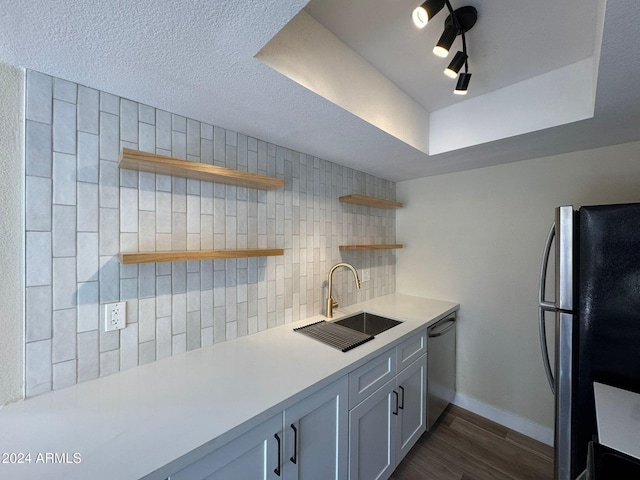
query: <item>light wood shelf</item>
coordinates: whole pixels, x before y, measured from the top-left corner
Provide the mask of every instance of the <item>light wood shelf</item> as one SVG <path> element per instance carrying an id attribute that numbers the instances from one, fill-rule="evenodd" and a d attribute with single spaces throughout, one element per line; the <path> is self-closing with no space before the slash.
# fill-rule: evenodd
<path id="1" fill-rule="evenodd" d="M 389 209 L 392 208 L 401 208 L 405 205 L 399 202 L 373 197 L 360 194 L 352 194 L 339 197 L 339 201 L 345 203 L 349 203 L 364 206 Z"/>
<path id="2" fill-rule="evenodd" d="M 403 244 L 374 244 L 372 245 L 343 245 L 339 246 L 339 251 L 353 251 L 374 250 L 382 250 L 395 249 L 399 249 L 403 248 Z"/>
<path id="3" fill-rule="evenodd" d="M 207 164 L 177 159 L 172 157 L 123 148 L 118 161 L 119 168 L 180 177 L 229 185 L 266 190 L 274 190 L 284 186 L 284 180 Z"/>
<path id="4" fill-rule="evenodd" d="M 281 256 L 285 253 L 283 249 L 242 249 L 240 250 L 201 250 L 179 251 L 136 252 L 121 252 L 119 255 L 119 260 L 121 264 L 133 264 L 163 262 L 184 261 L 197 261 L 213 259 L 222 259 L 241 258 L 271 256 Z"/>

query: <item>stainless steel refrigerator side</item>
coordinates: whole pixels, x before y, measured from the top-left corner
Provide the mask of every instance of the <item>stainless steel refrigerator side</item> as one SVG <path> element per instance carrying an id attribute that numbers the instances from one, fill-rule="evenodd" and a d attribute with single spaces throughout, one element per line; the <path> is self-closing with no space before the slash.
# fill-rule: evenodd
<path id="1" fill-rule="evenodd" d="M 573 258 L 574 236 L 574 211 L 572 206 L 563 206 L 556 209 L 556 298 L 556 308 L 566 311 L 573 311 Z"/>
<path id="2" fill-rule="evenodd" d="M 574 212 L 572 206 L 564 206 L 556 209 L 556 323 L 555 350 L 555 427 L 554 450 L 554 480 L 574 480 L 571 470 L 572 412 L 572 385 L 573 333 L 573 259 L 574 237 Z"/>
<path id="3" fill-rule="evenodd" d="M 574 316 L 570 313 L 559 311 L 556 313 L 555 378 L 555 408 L 556 412 L 555 420 L 554 457 L 554 480 L 574 480 L 575 476 L 571 473 L 572 421 L 572 349 Z"/>

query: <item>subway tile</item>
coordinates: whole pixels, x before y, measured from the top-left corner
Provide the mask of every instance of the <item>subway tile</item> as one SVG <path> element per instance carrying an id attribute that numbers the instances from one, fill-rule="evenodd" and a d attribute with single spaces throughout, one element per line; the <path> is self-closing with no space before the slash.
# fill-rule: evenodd
<path id="1" fill-rule="evenodd" d="M 45 124 L 30 120 L 26 120 L 25 166 L 25 171 L 27 175 L 43 177 L 51 177 L 52 173 L 52 128 L 50 124 Z"/>
<path id="2" fill-rule="evenodd" d="M 202 328 L 201 333 L 201 346 L 204 347 L 206 346 L 213 345 L 214 341 L 214 328 L 212 327 L 208 327 L 206 328 Z"/>
<path id="3" fill-rule="evenodd" d="M 100 214 L 99 222 L 100 226 L 99 233 L 99 251 L 100 255 L 117 255 L 119 252 L 119 230 L 120 230 L 118 214 L 119 213 L 117 209 L 109 208 L 99 208 Z"/>
<path id="4" fill-rule="evenodd" d="M 157 191 L 155 197 L 156 195 L 156 233 L 172 233 L 171 218 L 171 214 L 172 194 L 169 192 Z"/>
<path id="5" fill-rule="evenodd" d="M 25 215 L 26 229 L 29 231 L 50 231 L 52 227 L 51 180 L 47 178 L 28 176 L 26 178 L 26 196 Z"/>
<path id="6" fill-rule="evenodd" d="M 53 364 L 75 359 L 76 355 L 76 331 L 77 314 L 75 309 L 68 309 L 55 311 L 53 315 L 52 357 Z"/>
<path id="7" fill-rule="evenodd" d="M 156 344 L 155 340 L 153 340 L 148 342 L 139 344 L 139 365 L 144 365 L 152 362 L 156 360 Z"/>
<path id="8" fill-rule="evenodd" d="M 119 300 L 119 264 L 116 256 L 100 256 L 100 266 L 99 279 L 100 289 L 99 296 L 101 304 L 107 303 L 118 302 Z"/>
<path id="9" fill-rule="evenodd" d="M 98 135 L 99 131 L 99 91 L 83 86 L 78 86 L 77 111 L 78 130 L 80 131 Z"/>
<path id="10" fill-rule="evenodd" d="M 26 272 L 26 287 L 30 286 L 51 285 L 52 279 L 52 246 L 51 233 L 47 232 L 26 232 L 26 250 L 25 254 Z"/>
<path id="11" fill-rule="evenodd" d="M 138 232 L 138 190 L 133 188 L 126 188 L 122 187 L 120 190 L 120 232 L 129 232 L 134 233 Z"/>
<path id="12" fill-rule="evenodd" d="M 78 139 L 77 168 L 77 180 L 83 182 L 98 183 L 99 179 L 99 136 L 84 132 L 78 132 Z"/>
<path id="13" fill-rule="evenodd" d="M 130 368 L 132 368 L 138 365 L 139 344 L 138 339 L 138 323 L 128 323 L 124 329 L 120 331 L 120 347 L 119 351 L 120 355 L 120 371 Z"/>
<path id="14" fill-rule="evenodd" d="M 138 143 L 138 104 L 129 100 L 121 99 L 120 102 L 120 138 L 122 140 L 134 143 Z"/>
<path id="15" fill-rule="evenodd" d="M 186 213 L 186 178 L 172 177 L 172 212 Z"/>
<path id="16" fill-rule="evenodd" d="M 212 165 L 214 157 L 213 146 L 213 141 L 208 139 L 201 139 L 200 152 L 200 156 L 201 162 Z"/>
<path id="17" fill-rule="evenodd" d="M 101 327 L 99 322 L 100 318 L 99 303 L 99 286 L 98 282 L 87 282 L 78 284 L 77 301 L 77 331 L 82 332 L 95 330 Z"/>
<path id="18" fill-rule="evenodd" d="M 98 184 L 92 183 L 78 182 L 77 187 L 78 204 L 77 209 L 77 227 L 79 232 L 97 232 L 98 230 L 99 217 L 98 212 Z"/>
<path id="19" fill-rule="evenodd" d="M 173 335 L 172 340 L 172 351 L 173 355 L 175 355 L 186 352 L 186 332 L 181 334 Z"/>
<path id="20" fill-rule="evenodd" d="M 171 289 L 171 276 L 167 275 L 156 277 L 156 317 L 170 317 L 172 312 Z"/>
<path id="21" fill-rule="evenodd" d="M 182 159 L 187 159 L 186 146 L 186 133 L 182 133 L 177 131 L 171 131 L 171 144 L 172 142 L 171 156 L 175 158 Z"/>
<path id="22" fill-rule="evenodd" d="M 114 95 L 104 92 L 100 92 L 100 111 L 106 112 L 117 115 L 119 111 L 120 98 Z"/>
<path id="23" fill-rule="evenodd" d="M 26 319 L 25 332 L 26 342 L 30 342 L 48 339 L 52 337 L 52 290 L 50 285 L 31 287 L 26 288 Z"/>
<path id="24" fill-rule="evenodd" d="M 146 124 L 155 125 L 155 108 L 145 105 L 139 103 L 139 121 Z"/>
<path id="25" fill-rule="evenodd" d="M 173 334 L 180 334 L 186 332 L 187 316 L 187 297 L 186 293 L 182 293 L 178 294 L 174 294 L 172 298 L 172 326 Z"/>
<path id="26" fill-rule="evenodd" d="M 226 309 L 223 305 L 218 307 L 214 308 L 214 343 L 222 342 L 226 340 Z"/>
<path id="27" fill-rule="evenodd" d="M 77 338 L 77 364 L 78 382 L 81 382 L 93 379 L 98 378 L 99 374 L 99 345 L 98 330 L 78 333 Z"/>
<path id="28" fill-rule="evenodd" d="M 138 187 L 139 195 L 139 209 L 147 211 L 155 211 L 156 207 L 155 174 L 144 172 L 139 172 L 139 183 Z"/>
<path id="29" fill-rule="evenodd" d="M 118 116 L 113 114 L 102 111 L 100 114 L 100 149 L 99 154 L 101 159 L 115 162 L 118 158 L 120 148 L 119 141 L 119 121 Z"/>
<path id="30" fill-rule="evenodd" d="M 226 153 L 225 130 L 222 128 L 214 126 L 213 129 L 213 162 L 215 165 L 226 166 Z"/>
<path id="31" fill-rule="evenodd" d="M 53 257 L 76 257 L 76 208 L 73 206 L 53 205 L 53 228 L 52 232 L 53 242 Z"/>
<path id="32" fill-rule="evenodd" d="M 56 390 L 68 387 L 75 384 L 77 380 L 77 367 L 75 358 L 67 361 L 53 364 L 53 389 Z"/>
<path id="33" fill-rule="evenodd" d="M 26 75 L 26 119 L 49 124 L 52 122 L 52 107 L 53 85 L 52 77 L 32 70 L 27 70 Z"/>
<path id="34" fill-rule="evenodd" d="M 104 376 L 112 374 L 118 372 L 120 369 L 120 356 L 118 350 L 111 350 L 113 351 L 100 352 L 100 376 Z"/>
<path id="35" fill-rule="evenodd" d="M 98 234 L 94 232 L 78 232 L 77 237 L 77 278 L 78 282 L 98 281 L 99 262 L 98 241 Z"/>
<path id="36" fill-rule="evenodd" d="M 166 317 L 158 318 L 156 329 L 156 346 L 157 352 L 156 351 L 157 360 L 171 356 L 172 352 L 172 340 L 171 321 L 171 317 Z"/>
<path id="37" fill-rule="evenodd" d="M 186 231 L 187 225 L 186 213 L 172 213 L 171 217 L 172 219 L 172 248 L 175 250 L 187 250 L 187 238 Z"/>
<path id="38" fill-rule="evenodd" d="M 156 251 L 156 246 L 155 230 L 156 228 L 155 221 L 156 221 L 154 212 L 140 211 L 139 214 L 139 232 L 140 230 L 139 239 L 138 250 L 143 251 Z"/>
<path id="39" fill-rule="evenodd" d="M 156 302 L 155 298 L 145 298 L 139 300 L 139 308 L 138 327 L 139 343 L 141 344 L 155 339 L 156 325 Z"/>
<path id="40" fill-rule="evenodd" d="M 76 154 L 76 106 L 73 104 L 58 100 L 53 100 L 53 151 L 71 154 Z"/>
<path id="41" fill-rule="evenodd" d="M 174 114 L 172 114 L 171 119 L 171 127 L 173 131 L 185 133 L 186 135 L 187 129 L 187 119 L 184 117 Z"/>
<path id="42" fill-rule="evenodd" d="M 147 152 L 155 153 L 156 149 L 156 130 L 155 126 L 144 123 L 139 123 L 139 150 Z"/>
<path id="43" fill-rule="evenodd" d="M 54 152 L 53 157 L 53 204 L 76 205 L 76 156 L 63 153 Z"/>
<path id="44" fill-rule="evenodd" d="M 187 312 L 187 329 L 186 333 L 187 339 L 187 350 L 193 350 L 201 347 L 201 334 L 200 315 L 200 311 L 196 311 L 192 312 Z"/>
<path id="45" fill-rule="evenodd" d="M 100 176 L 99 197 L 100 207 L 115 208 L 119 208 L 119 189 L 120 183 L 119 170 L 116 162 L 101 160 L 99 178 Z"/>
<path id="46" fill-rule="evenodd" d="M 165 111 L 157 110 L 156 113 L 156 148 L 171 151 L 171 114 Z"/>
<path id="47" fill-rule="evenodd" d="M 200 147 L 201 131 L 200 122 L 191 119 L 187 119 L 186 131 L 187 135 L 187 154 L 191 155 L 200 156 Z"/>
<path id="48" fill-rule="evenodd" d="M 187 273 L 187 312 L 192 312 L 201 309 L 200 300 L 200 272 L 196 273 Z"/>
<path id="49" fill-rule="evenodd" d="M 26 396 L 31 397 L 52 390 L 52 374 L 51 351 L 51 340 L 43 340 L 41 341 L 26 343 L 25 356 L 25 370 Z"/>
<path id="50" fill-rule="evenodd" d="M 199 196 L 191 195 L 187 195 L 187 223 L 186 227 L 187 229 L 187 233 L 200 233 L 200 222 L 201 202 Z"/>
<path id="51" fill-rule="evenodd" d="M 172 262 L 172 292 L 175 294 L 182 293 L 186 293 L 187 289 L 187 275 L 186 262 Z"/>
<path id="52" fill-rule="evenodd" d="M 153 297 L 157 294 L 155 289 L 156 285 L 155 270 L 154 264 L 151 263 L 139 264 L 138 289 L 138 298 L 142 299 L 143 298 Z"/>
<path id="53" fill-rule="evenodd" d="M 77 84 L 64 80 L 58 78 L 54 78 L 53 97 L 56 99 L 75 104 L 77 101 Z"/>
<path id="54" fill-rule="evenodd" d="M 119 169 L 119 182 L 120 187 L 138 188 L 138 180 L 139 172 L 137 171 L 126 169 Z M 127 142 L 121 142 L 123 148 L 132 148 L 137 149 L 137 145 L 129 146 L 124 145 Z"/>

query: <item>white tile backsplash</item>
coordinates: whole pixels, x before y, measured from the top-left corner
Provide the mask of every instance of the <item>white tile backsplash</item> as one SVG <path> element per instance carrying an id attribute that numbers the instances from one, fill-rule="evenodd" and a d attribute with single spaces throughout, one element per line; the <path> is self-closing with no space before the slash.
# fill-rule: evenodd
<path id="1" fill-rule="evenodd" d="M 395 184 L 367 174 L 238 133 L 35 72 L 27 72 L 26 166 L 26 380 L 28 396 L 59 388 L 321 313 L 324 307 L 323 284 L 331 264 L 344 260 L 371 271 L 371 280 L 358 292 L 351 277 L 338 271 L 334 279 L 336 297 L 343 306 L 395 291 L 395 258 L 392 251 L 340 253 L 339 244 L 395 242 L 395 212 L 339 203 L 338 196 L 356 192 L 395 200 Z M 116 161 L 122 146 L 285 179 L 284 189 L 264 191 L 119 169 Z M 284 256 L 193 262 L 120 265 L 116 256 L 121 250 L 220 249 L 227 248 L 284 248 Z M 120 331 L 103 333 L 104 303 L 127 301 L 127 327 Z"/>

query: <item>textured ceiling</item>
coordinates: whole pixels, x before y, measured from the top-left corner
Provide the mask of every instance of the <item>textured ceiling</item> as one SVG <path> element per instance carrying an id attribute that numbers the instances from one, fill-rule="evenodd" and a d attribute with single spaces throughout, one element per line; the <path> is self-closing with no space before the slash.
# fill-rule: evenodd
<path id="1" fill-rule="evenodd" d="M 305 0 L 223 1 L 143 0 L 132 2 L 109 0 L 73 2 L 66 0 L 5 0 L 0 15 L 0 61 L 47 73 L 343 164 L 392 180 L 400 180 L 514 161 L 640 139 L 640 89 L 636 88 L 640 64 L 640 25 L 636 20 L 640 14 L 640 3 L 635 0 L 610 1 L 604 19 L 601 53 L 597 50 L 596 22 L 591 7 L 573 11 L 574 2 L 514 2 L 506 0 L 471 1 L 479 10 L 480 19 L 469 35 L 474 95 L 502 88 L 507 81 L 518 81 L 594 53 L 600 60 L 594 118 L 431 156 L 422 152 L 267 67 L 254 57 L 306 4 Z M 420 95 L 421 78 L 433 85 L 442 85 L 442 73 L 418 62 L 406 62 L 408 55 L 388 50 L 387 41 L 394 44 L 393 32 L 364 23 L 353 30 L 353 41 L 345 37 L 342 41 L 355 43 L 380 28 L 380 38 L 359 53 L 395 83 L 408 82 L 404 90 L 429 111 L 447 104 L 450 94 L 436 94 L 434 101 Z M 394 18 L 404 18 L 410 33 L 409 13 L 414 1 L 382 2 Z M 511 46 L 502 56 L 504 76 L 482 71 L 500 69 L 499 59 L 492 53 L 499 44 Z M 439 34 L 421 31 L 420 41 L 430 42 L 430 36 Z M 352 2 L 324 1 L 337 9 Z M 366 36 L 356 30 L 371 29 Z M 583 4 L 597 4 L 596 0 L 589 0 Z M 550 48 L 558 51 L 547 57 Z M 337 17 L 329 11 L 326 18 Z M 538 46 L 541 38 L 548 43 Z"/>

